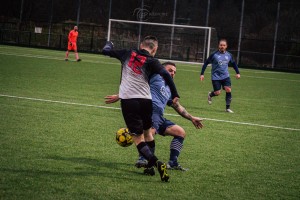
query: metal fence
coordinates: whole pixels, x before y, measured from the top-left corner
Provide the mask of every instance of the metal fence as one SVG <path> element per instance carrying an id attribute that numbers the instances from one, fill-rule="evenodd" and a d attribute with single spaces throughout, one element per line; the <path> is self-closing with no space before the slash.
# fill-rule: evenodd
<path id="1" fill-rule="evenodd" d="M 2 5 L 0 9 L 0 43 L 26 46 L 62 49 L 66 49 L 68 33 L 75 25 L 79 25 L 79 51 L 98 52 L 105 42 L 107 34 L 107 27 L 109 18 L 163 23 L 215 27 L 218 38 L 227 38 L 229 43 L 229 51 L 233 53 L 240 66 L 261 68 L 280 69 L 292 71 L 300 71 L 300 24 L 299 20 L 300 14 L 300 4 L 297 0 L 275 1 L 263 0 L 259 1 L 243 0 L 230 0 L 226 1 L 210 0 L 201 1 L 193 0 L 188 1 L 180 0 L 163 0 L 159 1 L 139 0 L 116 1 L 112 0 L 67 0 L 63 1 L 55 0 L 14 0 Z M 174 48 L 180 49 L 180 46 Z"/>

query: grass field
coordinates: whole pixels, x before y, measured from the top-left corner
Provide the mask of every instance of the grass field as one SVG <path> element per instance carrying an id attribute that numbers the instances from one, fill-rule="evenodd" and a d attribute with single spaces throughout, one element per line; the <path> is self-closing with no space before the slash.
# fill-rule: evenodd
<path id="1" fill-rule="evenodd" d="M 170 171 L 170 183 L 162 183 L 157 173 L 154 177 L 142 175 L 142 170 L 133 167 L 138 155 L 135 146 L 124 148 L 117 145 L 114 139 L 116 130 L 125 126 L 118 104 L 106 105 L 103 98 L 107 95 L 117 93 L 120 76 L 120 63 L 116 60 L 98 55 L 81 53 L 82 62 L 64 62 L 64 52 L 38 49 L 15 47 L 0 45 L 0 199 L 300 199 L 300 74 L 241 69 L 241 80 L 235 80 L 232 76 L 233 92 L 232 110 L 234 114 L 225 113 L 225 95 L 214 98 L 211 107 L 207 103 L 207 92 L 211 90 L 210 67 L 206 72 L 205 81 L 201 83 L 199 79 L 200 66 L 182 64 L 178 64 L 175 82 L 181 96 L 180 102 L 191 114 L 204 118 L 205 127 L 201 130 L 196 130 L 190 122 L 180 117 L 170 108 L 166 109 L 167 118 L 182 126 L 187 131 L 187 137 L 179 160 L 182 166 L 189 168 L 188 172 Z M 157 155 L 161 160 L 168 161 L 170 137 L 156 136 Z M 70 59 L 74 59 L 74 54 L 70 54 Z"/>

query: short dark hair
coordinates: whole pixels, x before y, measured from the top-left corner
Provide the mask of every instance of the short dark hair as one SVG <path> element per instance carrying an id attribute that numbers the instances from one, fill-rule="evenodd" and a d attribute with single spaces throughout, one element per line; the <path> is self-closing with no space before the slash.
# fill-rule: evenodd
<path id="1" fill-rule="evenodd" d="M 145 41 L 146 40 L 151 40 L 158 41 L 157 37 L 150 35 L 146 36 L 143 40 Z"/>
<path id="2" fill-rule="evenodd" d="M 219 41 L 219 45 L 221 41 L 227 42 L 225 43 L 228 44 L 227 39 L 223 38 L 222 37 Z"/>
<path id="3" fill-rule="evenodd" d="M 176 67 L 175 63 L 168 61 L 161 64 L 164 66 L 164 67 L 168 65 L 172 65 L 172 66 Z"/>
<path id="4" fill-rule="evenodd" d="M 158 41 L 156 37 L 151 35 L 150 35 L 148 36 L 147 36 L 143 39 L 142 44 L 145 46 L 150 47 L 148 48 L 152 49 L 156 46 L 158 45 Z"/>

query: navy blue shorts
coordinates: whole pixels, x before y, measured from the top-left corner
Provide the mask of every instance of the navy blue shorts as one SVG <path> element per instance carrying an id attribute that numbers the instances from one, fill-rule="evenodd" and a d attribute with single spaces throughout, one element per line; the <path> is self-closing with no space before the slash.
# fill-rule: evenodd
<path id="1" fill-rule="evenodd" d="M 154 114 L 153 112 L 152 117 L 152 127 L 156 129 L 156 133 L 161 134 L 159 135 L 165 136 L 165 130 L 169 127 L 175 125 L 175 123 L 174 123 L 169 120 L 168 120 L 161 115 L 159 114 Z"/>
<path id="2" fill-rule="evenodd" d="M 228 78 L 221 80 L 212 80 L 212 83 L 214 91 L 218 91 L 221 90 L 222 87 L 224 90 L 224 86 L 231 87 L 231 80 L 229 76 Z"/>

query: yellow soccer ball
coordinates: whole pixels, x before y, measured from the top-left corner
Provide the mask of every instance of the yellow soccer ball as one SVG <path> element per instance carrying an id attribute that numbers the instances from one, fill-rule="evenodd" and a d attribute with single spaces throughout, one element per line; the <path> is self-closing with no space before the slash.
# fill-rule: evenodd
<path id="1" fill-rule="evenodd" d="M 128 128 L 123 128 L 119 129 L 116 133 L 116 141 L 119 145 L 123 147 L 127 147 L 133 144 L 133 141 L 132 136 L 131 136 L 129 131 Z"/>

